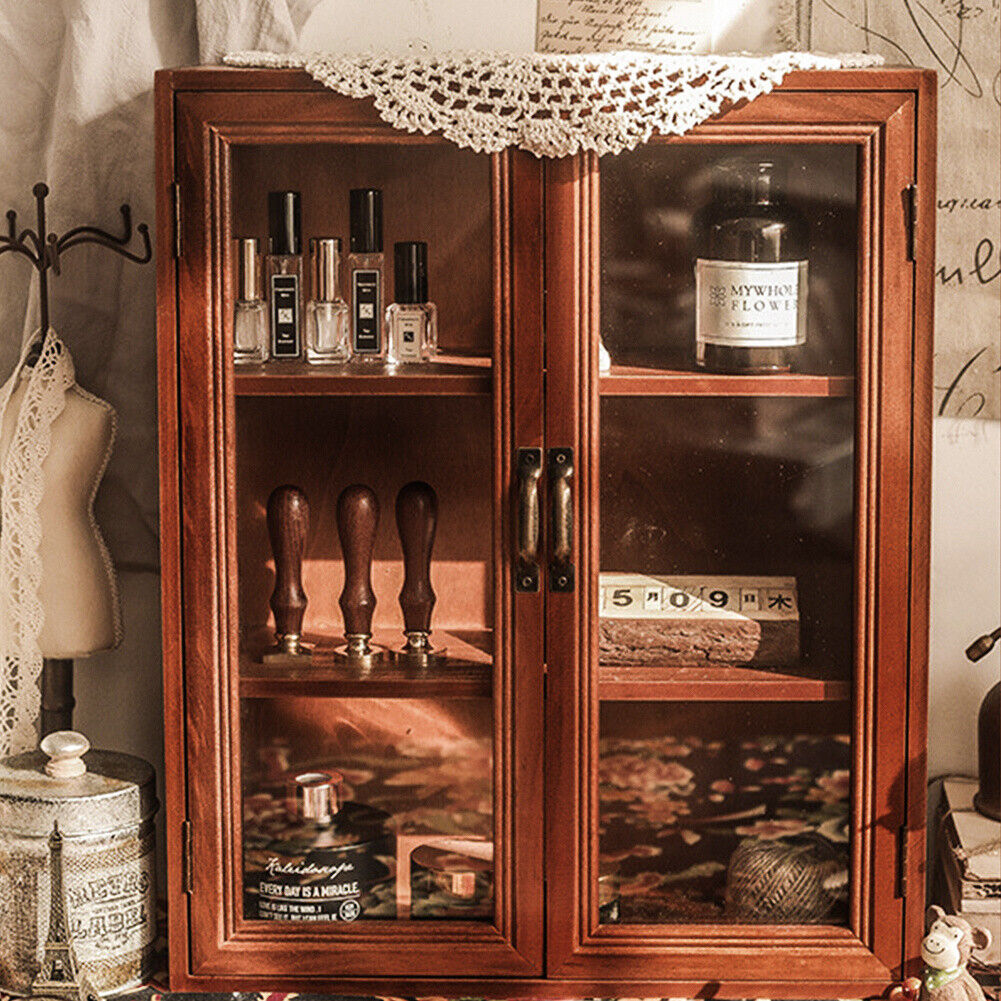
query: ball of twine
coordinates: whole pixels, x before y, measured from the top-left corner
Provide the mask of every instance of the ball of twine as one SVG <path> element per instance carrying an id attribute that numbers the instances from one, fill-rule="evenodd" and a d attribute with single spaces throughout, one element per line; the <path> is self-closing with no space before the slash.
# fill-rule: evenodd
<path id="1" fill-rule="evenodd" d="M 726 907 L 728 915 L 735 920 L 759 923 L 819 923 L 829 916 L 839 901 L 847 881 L 847 859 L 844 852 L 825 839 L 818 837 L 798 840 L 761 840 L 746 842 L 735 850 L 728 865 L 726 892 Z"/>

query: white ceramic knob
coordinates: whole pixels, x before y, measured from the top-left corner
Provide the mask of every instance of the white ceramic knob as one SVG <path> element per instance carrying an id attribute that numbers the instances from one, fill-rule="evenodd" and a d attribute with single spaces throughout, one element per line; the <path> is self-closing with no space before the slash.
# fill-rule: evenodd
<path id="1" fill-rule="evenodd" d="M 90 743 L 84 735 L 75 731 L 56 731 L 48 735 L 41 741 L 40 748 L 50 759 L 45 766 L 46 775 L 56 779 L 67 779 L 79 776 L 86 772 L 86 766 L 82 759 L 83 755 L 90 749 Z"/>

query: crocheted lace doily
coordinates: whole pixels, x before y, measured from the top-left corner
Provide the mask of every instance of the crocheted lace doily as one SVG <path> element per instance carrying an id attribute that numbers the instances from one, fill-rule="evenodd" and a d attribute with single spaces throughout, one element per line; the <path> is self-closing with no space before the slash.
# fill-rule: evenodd
<path id="1" fill-rule="evenodd" d="M 545 53 L 518 54 L 463 52 L 406 57 L 372 54 L 343 56 L 324 54 L 283 55 L 263 52 L 239 52 L 224 57 L 228 65 L 304 69 L 318 81 L 346 96 L 372 98 L 381 118 L 398 129 L 426 134 L 439 133 L 459 146 L 491 154 L 513 145 L 540 156 L 557 157 L 589 150 L 602 155 L 636 147 L 655 134 L 683 134 L 720 111 L 727 103 L 749 100 L 774 88 L 791 69 L 828 69 L 880 65 L 881 57 L 864 54 L 823 55 L 801 52 L 784 52 L 772 55 L 664 55 L 633 52 L 564 55 Z"/>
<path id="2" fill-rule="evenodd" d="M 51 328 L 45 334 L 39 358 L 26 376 L 27 385 L 9 446 L 0 468 L 0 526 L 0 652 L 2 656 L 2 676 L 0 680 L 0 757 L 34 748 L 37 742 L 36 725 L 40 709 L 40 679 L 43 661 L 38 641 L 45 617 L 39 597 L 41 566 L 38 550 L 42 532 L 38 510 L 44 489 L 43 464 L 50 450 L 52 425 L 65 407 L 65 393 L 75 382 L 74 366 L 67 350 Z M 18 365 L 0 393 L 0 422 L 25 369 L 25 360 L 34 337 L 25 342 Z"/>

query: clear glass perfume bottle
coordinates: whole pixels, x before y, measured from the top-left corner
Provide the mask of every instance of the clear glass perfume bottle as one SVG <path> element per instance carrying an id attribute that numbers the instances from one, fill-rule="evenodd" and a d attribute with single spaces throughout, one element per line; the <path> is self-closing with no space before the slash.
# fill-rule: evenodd
<path id="1" fill-rule="evenodd" d="M 295 191 L 269 192 L 268 200 L 269 218 L 269 252 L 266 263 L 271 325 L 271 356 L 275 359 L 298 359 L 302 354 L 301 319 L 302 262 L 300 194 Z"/>
<path id="2" fill-rule="evenodd" d="M 263 793 L 245 799 L 244 842 L 245 915 L 250 919 L 325 922 L 395 916 L 393 860 L 396 842 L 388 826 L 389 816 L 379 809 L 353 801 L 341 802 L 341 774 L 334 772 L 310 772 L 295 776 L 287 814 Z"/>
<path id="3" fill-rule="evenodd" d="M 234 363 L 239 364 L 260 364 L 268 359 L 268 314 L 261 287 L 261 266 L 259 241 L 255 238 L 240 238 L 235 241 L 236 247 L 235 255 L 238 263 L 238 292 L 234 312 L 233 342 L 234 346 Z"/>
<path id="4" fill-rule="evenodd" d="M 725 373 L 773 373 L 791 370 L 807 338 L 808 225 L 798 211 L 786 202 L 777 182 L 778 165 L 771 160 L 741 159 L 717 167 L 710 204 L 701 209 L 694 220 L 696 293 L 696 363 L 702 367 Z"/>
<path id="5" fill-rule="evenodd" d="M 428 301 L 427 244 L 419 241 L 396 242 L 394 249 L 395 302 L 386 310 L 387 362 L 391 365 L 428 361 L 437 353 L 437 312 L 435 304 Z"/>
<path id="6" fill-rule="evenodd" d="M 314 238 L 310 240 L 312 296 L 306 307 L 305 330 L 305 355 L 307 361 L 314 364 L 343 363 L 350 359 L 350 312 L 347 304 L 340 296 L 338 274 L 340 262 L 341 242 L 339 238 Z"/>
<path id="7" fill-rule="evenodd" d="M 348 258 L 351 306 L 351 353 L 353 358 L 370 361 L 383 361 L 385 357 L 385 340 L 383 334 L 383 320 L 385 277 L 385 267 L 382 238 L 382 192 L 378 189 L 351 189 L 350 194 L 350 252 Z"/>

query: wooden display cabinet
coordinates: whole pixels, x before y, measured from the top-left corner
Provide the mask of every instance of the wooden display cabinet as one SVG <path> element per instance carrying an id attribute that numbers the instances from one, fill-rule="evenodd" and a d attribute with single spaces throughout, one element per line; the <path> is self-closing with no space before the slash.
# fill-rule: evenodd
<path id="1" fill-rule="evenodd" d="M 681 138 L 658 138 L 631 152 L 545 161 L 515 150 L 487 157 L 386 126 L 369 103 L 333 95 L 300 72 L 203 68 L 157 74 L 159 359 L 170 977 L 173 989 L 514 996 L 868 997 L 881 995 L 916 967 L 923 914 L 927 590 L 935 119 L 934 75 L 910 69 L 791 73 L 774 92 L 728 110 Z M 234 236 L 266 237 L 268 190 L 301 191 L 304 236 L 346 236 L 349 188 L 382 188 L 387 251 L 395 240 L 427 240 L 441 354 L 435 362 L 398 369 L 277 362 L 233 366 Z M 692 213 L 707 200 L 712 166 L 741 152 L 783 163 L 787 196 L 807 221 L 809 236 L 808 340 L 788 374 L 716 375 L 693 364 Z M 292 775 L 338 770 L 346 797 L 390 814 L 372 892 L 332 921 L 263 920 L 259 885 L 248 879 L 282 841 Z M 427 668 L 346 666 L 333 655 L 343 631 L 338 596 L 346 577 L 334 506 L 347 484 L 369 484 L 382 507 L 373 556 L 375 641 L 400 646 L 403 563 L 392 510 L 399 487 L 416 479 L 432 484 L 440 504 L 430 577 L 437 595 L 432 637 L 447 653 Z M 265 515 L 267 495 L 282 482 L 301 487 L 312 509 L 303 572 L 311 663 L 266 662 L 274 568 Z M 646 623 L 613 656 L 606 649 L 610 574 L 647 575 L 649 608 L 741 605 L 722 629 L 752 630 L 722 655 L 686 633 L 689 653 L 651 656 Z M 488 859 L 479 905 L 408 882 L 412 848 L 425 842 Z M 750 585 L 750 577 L 794 579 L 797 640 L 781 661 L 761 656 Z M 761 880 L 777 866 L 799 896 L 770 899 Z"/>

